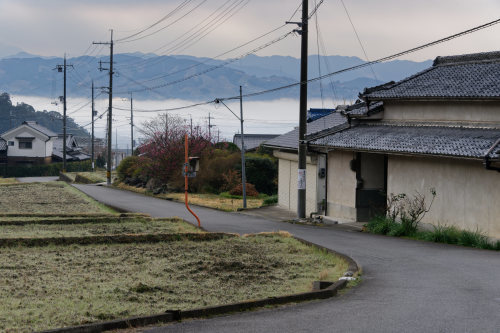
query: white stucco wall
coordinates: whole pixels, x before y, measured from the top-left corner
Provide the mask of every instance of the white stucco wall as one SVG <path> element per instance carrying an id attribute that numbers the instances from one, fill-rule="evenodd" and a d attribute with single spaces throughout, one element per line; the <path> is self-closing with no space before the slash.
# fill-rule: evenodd
<path id="1" fill-rule="evenodd" d="M 477 102 L 457 101 L 455 102 L 447 100 L 442 102 L 430 101 L 409 102 L 397 101 L 384 101 L 384 109 L 383 120 L 412 121 L 439 121 L 446 122 L 453 121 L 483 124 L 489 124 L 493 123 L 500 124 L 500 102 L 490 101 Z"/>
<path id="2" fill-rule="evenodd" d="M 500 238 L 500 175 L 497 171 L 486 170 L 480 161 L 469 161 L 454 159 L 389 156 L 388 165 L 388 193 L 398 194 L 403 193 L 410 195 L 417 191 L 422 194 L 426 194 L 429 202 L 431 197 L 428 189 L 435 187 L 437 195 L 433 205 L 422 221 L 426 223 L 448 225 L 453 225 L 461 229 L 484 231 L 491 237 Z"/>
<path id="3" fill-rule="evenodd" d="M 356 210 L 355 206 L 356 198 L 356 173 L 350 169 L 350 162 L 355 156 L 353 152 L 331 151 L 328 155 L 327 198 L 327 216 L 341 223 L 344 222 L 351 222 L 356 221 Z"/>
<path id="4" fill-rule="evenodd" d="M 295 212 L 297 211 L 297 198 L 298 192 L 297 188 L 298 174 L 298 158 L 297 154 L 279 152 L 275 150 L 274 155 L 279 159 L 278 190 L 278 205 L 288 210 Z M 317 211 L 317 171 L 316 158 L 308 155 L 306 167 L 306 215 Z"/>
<path id="5" fill-rule="evenodd" d="M 17 130 L 8 134 L 3 136 L 4 140 L 9 141 L 14 141 L 14 146 L 8 146 L 8 150 L 7 152 L 8 156 L 17 157 L 33 157 L 44 158 L 52 155 L 52 145 L 49 151 L 46 145 L 46 141 L 47 137 L 44 137 L 35 131 L 22 127 Z M 19 149 L 19 140 L 15 137 L 32 137 L 36 138 L 32 141 L 32 149 Z"/>

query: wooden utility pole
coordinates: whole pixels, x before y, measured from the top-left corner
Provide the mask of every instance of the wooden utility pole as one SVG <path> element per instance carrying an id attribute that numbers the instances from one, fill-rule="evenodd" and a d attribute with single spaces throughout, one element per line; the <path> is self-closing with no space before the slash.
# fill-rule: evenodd
<path id="1" fill-rule="evenodd" d="M 133 155 L 134 147 L 134 142 L 133 119 L 133 100 L 132 93 L 130 93 L 130 102 L 131 120 L 131 156 Z"/>
<path id="2" fill-rule="evenodd" d="M 95 112 L 94 107 L 95 109 L 94 98 L 94 81 L 92 81 L 92 90 L 91 94 L 92 98 L 91 109 L 92 114 L 91 117 L 92 121 L 91 136 L 91 159 L 92 171 L 95 171 L 95 165 L 94 146 L 94 122 Z"/>
<path id="3" fill-rule="evenodd" d="M 111 37 L 110 42 L 95 42 L 92 44 L 101 44 L 110 45 L 110 53 L 109 70 L 108 68 L 109 74 L 109 85 L 108 90 L 109 98 L 108 115 L 107 138 L 107 145 L 108 149 L 107 154 L 107 174 L 106 172 L 107 180 L 107 185 L 110 186 L 111 184 L 111 175 L 112 153 L 112 98 L 113 76 L 113 44 L 114 46 L 113 37 L 113 30 L 111 30 Z M 100 67 L 98 68 L 102 71 L 107 69 L 102 68 L 102 62 L 100 62 Z"/>
<path id="4" fill-rule="evenodd" d="M 242 90 L 242 86 L 240 86 L 240 114 L 241 136 L 241 155 L 242 167 L 241 171 L 242 179 L 242 186 L 243 204 L 243 208 L 246 209 L 247 208 L 246 191 L 246 171 L 245 150 L 244 140 L 243 111 Z"/>
<path id="5" fill-rule="evenodd" d="M 302 0 L 302 20 L 300 33 L 301 35 L 301 74 L 300 79 L 301 83 L 300 88 L 300 101 L 299 124 L 299 138 L 298 161 L 298 182 L 297 186 L 298 190 L 297 211 L 298 218 L 305 218 L 306 214 L 306 162 L 307 146 L 305 141 L 305 137 L 307 133 L 307 86 L 308 74 L 307 70 L 308 46 L 308 0 Z"/>
<path id="6" fill-rule="evenodd" d="M 66 139 L 67 141 L 66 135 L 67 137 L 66 128 L 67 130 L 66 121 L 67 106 L 66 99 L 66 91 L 67 93 L 66 86 L 67 70 L 67 66 L 69 66 L 74 67 L 71 65 L 67 65 L 66 57 L 66 53 L 64 56 L 64 60 L 63 65 L 57 65 L 56 69 L 57 67 L 58 72 L 63 72 L 63 77 L 64 75 L 63 82 L 63 172 L 66 172 Z"/>

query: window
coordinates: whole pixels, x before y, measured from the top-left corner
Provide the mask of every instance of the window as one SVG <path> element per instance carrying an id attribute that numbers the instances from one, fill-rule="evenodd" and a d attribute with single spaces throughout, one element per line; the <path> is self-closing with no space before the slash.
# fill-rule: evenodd
<path id="1" fill-rule="evenodd" d="M 32 149 L 32 141 L 30 140 L 24 140 L 20 139 L 19 142 L 19 149 Z"/>
<path id="2" fill-rule="evenodd" d="M 8 146 L 14 146 L 14 141 L 8 141 Z"/>

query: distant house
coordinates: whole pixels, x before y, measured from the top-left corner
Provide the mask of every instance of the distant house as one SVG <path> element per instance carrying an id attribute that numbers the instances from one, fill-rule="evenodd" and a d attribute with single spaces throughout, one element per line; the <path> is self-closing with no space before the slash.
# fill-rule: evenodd
<path id="1" fill-rule="evenodd" d="M 6 154 L 8 164 L 44 164 L 52 162 L 52 152 L 54 143 L 57 137 L 55 133 L 33 121 L 25 121 L 18 127 L 11 129 L 0 135 L 0 137 L 7 143 L 7 150 Z"/>
<path id="2" fill-rule="evenodd" d="M 79 161 L 88 160 L 92 157 L 90 155 L 83 152 L 83 148 L 79 144 L 78 139 L 69 133 L 66 138 L 66 161 Z M 54 161 L 63 161 L 63 142 L 64 136 L 63 134 L 59 134 L 56 139 L 53 146 L 53 151 L 52 153 Z"/>
<path id="3" fill-rule="evenodd" d="M 387 196 L 392 193 L 412 195 L 418 192 L 430 199 L 429 188 L 435 188 L 437 195 L 433 205 L 422 222 L 437 225 L 452 225 L 462 229 L 479 230 L 486 233 L 491 237 L 500 238 L 500 171 L 500 70 L 500 52 L 483 53 L 436 58 L 432 67 L 403 80 L 368 89 L 360 95 L 361 101 L 355 105 L 309 123 L 307 133 L 308 151 L 306 212 L 316 212 L 339 222 L 366 221 L 385 211 Z M 266 142 L 265 146 L 272 147 L 279 160 L 279 204 L 296 212 L 298 129 Z"/>
<path id="4" fill-rule="evenodd" d="M 243 136 L 245 146 L 245 150 L 248 151 L 256 150 L 260 145 L 268 140 L 278 137 L 280 135 L 274 134 L 244 134 L 244 138 Z M 242 143 L 242 139 L 241 134 L 235 134 L 233 137 L 233 142 L 241 151 Z"/>
<path id="5" fill-rule="evenodd" d="M 55 133 L 34 121 L 25 121 L 19 126 L 7 131 L 0 135 L 0 163 L 15 164 L 46 164 L 63 160 L 63 136 Z M 80 161 L 90 159 L 89 155 L 82 152 L 76 140 L 72 135 L 67 135 L 66 161 Z"/>

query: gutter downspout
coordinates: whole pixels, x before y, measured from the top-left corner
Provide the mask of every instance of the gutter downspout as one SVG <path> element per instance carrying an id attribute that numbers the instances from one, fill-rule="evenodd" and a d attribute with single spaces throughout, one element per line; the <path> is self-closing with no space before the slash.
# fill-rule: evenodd
<path id="1" fill-rule="evenodd" d="M 499 172 L 500 172 L 500 168 L 491 166 L 491 163 L 489 155 L 490 155 L 495 148 L 496 147 L 499 145 L 500 145 L 500 137 L 489 149 L 485 154 L 483 157 L 484 158 L 484 162 L 483 163 L 485 167 L 485 169 L 490 170 L 495 170 Z"/>

